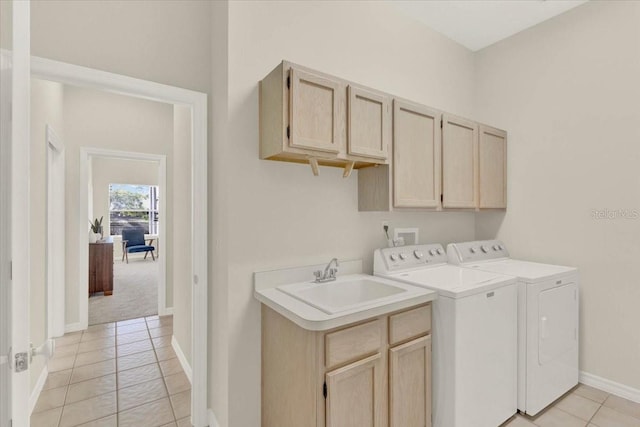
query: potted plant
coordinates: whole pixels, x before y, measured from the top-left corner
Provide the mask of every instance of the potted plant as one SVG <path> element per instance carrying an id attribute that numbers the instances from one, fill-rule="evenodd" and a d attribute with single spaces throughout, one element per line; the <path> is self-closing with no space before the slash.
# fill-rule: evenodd
<path id="1" fill-rule="evenodd" d="M 103 217 L 101 217 L 98 221 L 97 217 L 93 222 L 90 219 L 90 225 L 89 242 L 91 243 L 95 243 L 99 240 L 102 239 L 102 225 Z"/>

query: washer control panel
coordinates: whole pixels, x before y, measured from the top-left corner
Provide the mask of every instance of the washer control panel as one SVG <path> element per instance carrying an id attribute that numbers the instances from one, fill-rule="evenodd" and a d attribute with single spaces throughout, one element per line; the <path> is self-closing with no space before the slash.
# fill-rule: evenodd
<path id="1" fill-rule="evenodd" d="M 508 258 L 509 254 L 505 245 L 500 240 L 488 240 L 484 241 L 476 241 L 448 244 L 447 249 L 448 259 L 451 264 L 460 264 L 479 261 L 483 261 L 501 258 Z"/>
<path id="2" fill-rule="evenodd" d="M 416 245 L 388 248 L 384 248 L 376 250 L 374 256 L 374 270 L 395 271 L 435 264 L 447 263 L 447 255 L 442 245 L 438 244 L 426 244 L 424 245 Z"/>

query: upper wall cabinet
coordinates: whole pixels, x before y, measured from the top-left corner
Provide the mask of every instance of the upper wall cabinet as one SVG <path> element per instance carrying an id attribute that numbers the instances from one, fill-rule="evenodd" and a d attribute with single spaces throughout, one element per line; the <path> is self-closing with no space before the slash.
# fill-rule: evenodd
<path id="1" fill-rule="evenodd" d="M 319 173 L 318 165 L 343 167 L 347 178 L 353 169 L 358 169 L 358 206 L 360 211 L 471 209 L 506 209 L 507 163 L 507 135 L 504 131 L 455 116 L 289 62 L 283 61 L 259 83 L 259 101 L 260 158 L 310 164 L 315 175 Z"/>
<path id="2" fill-rule="evenodd" d="M 440 206 L 441 148 L 440 124 L 441 116 L 440 112 L 420 105 L 394 99 L 393 134 L 393 193 L 394 207 L 401 208 L 436 208 Z"/>
<path id="3" fill-rule="evenodd" d="M 478 152 L 478 126 L 475 122 L 445 114 L 443 118 L 442 135 L 442 182 L 443 208 L 476 208 L 478 204 L 478 178 L 477 174 Z"/>
<path id="4" fill-rule="evenodd" d="M 304 150 L 322 151 L 335 154 L 340 153 L 343 145 L 342 136 L 344 97 L 343 88 L 340 82 L 292 67 L 290 70 L 289 83 L 290 88 L 289 93 L 290 106 L 289 111 L 289 146 Z"/>
<path id="5" fill-rule="evenodd" d="M 479 208 L 493 208 L 498 209 L 507 207 L 507 198 L 506 194 L 507 178 L 507 135 L 505 131 L 497 129 L 488 126 L 480 125 L 479 150 Z"/>
<path id="6" fill-rule="evenodd" d="M 387 95 L 351 85 L 348 85 L 348 153 L 350 155 L 379 160 L 387 160 L 389 148 L 391 144 L 391 130 L 392 124 L 391 99 Z"/>
<path id="7" fill-rule="evenodd" d="M 346 175 L 354 168 L 388 163 L 391 126 L 390 98 L 386 95 L 325 74 L 284 61 L 260 82 L 260 158 L 265 159 L 310 163 L 317 174 L 317 165 L 345 167 Z"/>

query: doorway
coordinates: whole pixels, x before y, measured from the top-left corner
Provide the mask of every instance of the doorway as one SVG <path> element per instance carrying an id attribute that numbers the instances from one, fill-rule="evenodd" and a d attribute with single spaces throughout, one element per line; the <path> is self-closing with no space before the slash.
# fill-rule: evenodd
<path id="1" fill-rule="evenodd" d="M 167 300 L 173 300 L 172 289 L 167 290 L 167 255 L 160 256 L 160 245 L 174 243 L 167 238 L 167 223 L 173 220 L 167 216 L 167 207 L 173 202 L 167 199 L 167 180 L 166 155 L 120 151 L 95 148 L 80 148 L 80 206 L 86 206 L 86 213 L 80 217 L 99 221 L 102 225 L 101 239 L 94 243 L 80 245 L 88 251 L 86 255 L 81 251 L 79 258 L 79 270 L 82 274 L 81 279 L 87 278 L 86 271 L 90 272 L 87 285 L 89 298 L 81 300 L 80 312 L 84 315 L 85 308 L 88 326 L 128 320 L 156 315 L 163 316 L 172 314 L 172 309 L 167 306 Z M 123 239 L 123 232 L 140 233 L 144 244 L 153 250 L 127 253 L 126 243 Z M 96 277 L 96 267 L 104 267 L 98 263 L 104 248 L 109 250 L 108 293 L 103 287 L 104 278 Z M 86 226 L 81 219 L 79 234 L 81 240 L 85 238 Z M 80 321 L 83 325 L 85 321 L 83 316 Z"/>
<path id="2" fill-rule="evenodd" d="M 172 104 L 188 110 L 191 116 L 190 123 L 191 148 L 190 155 L 191 172 L 190 223 L 185 228 L 190 232 L 190 271 L 191 311 L 190 324 L 191 336 L 189 350 L 191 361 L 189 366 L 191 385 L 190 394 L 180 402 L 180 407 L 190 407 L 191 423 L 198 427 L 207 425 L 207 228 L 207 100 L 205 94 L 105 72 L 39 58 L 32 58 L 32 76 L 46 80 L 106 91 L 139 98 Z M 82 304 L 86 304 L 87 281 L 80 276 L 78 283 L 78 294 L 84 294 L 84 303 L 78 298 L 79 322 L 74 327 L 84 331 L 88 326 L 88 317 Z M 145 318 L 146 330 L 151 331 L 152 325 L 162 329 L 162 319 Z M 82 188 L 87 186 L 80 186 L 80 206 L 83 210 L 79 215 L 86 214 L 88 194 L 84 194 Z M 83 253 L 88 252 L 86 226 L 82 235 L 83 241 L 78 240 L 78 250 Z M 80 157 L 88 159 L 92 155 L 100 154 L 86 147 Z M 186 359 L 183 354 L 178 354 L 177 361 L 165 364 L 170 365 L 178 362 L 183 366 Z M 86 168 L 80 167 L 79 176 L 88 176 Z M 76 340 L 71 333 L 69 341 Z M 75 328 L 67 326 L 67 331 Z M 135 329 L 132 323 L 130 329 Z M 104 332 L 93 331 L 99 334 Z"/>

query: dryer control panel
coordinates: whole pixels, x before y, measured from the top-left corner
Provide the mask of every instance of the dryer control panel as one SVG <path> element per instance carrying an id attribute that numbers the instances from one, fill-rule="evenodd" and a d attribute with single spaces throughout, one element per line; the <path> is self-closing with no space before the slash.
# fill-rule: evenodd
<path id="1" fill-rule="evenodd" d="M 421 267 L 438 264 L 447 263 L 447 256 L 446 252 L 441 244 L 426 244 L 422 245 L 414 245 L 389 248 L 384 248 L 376 250 L 374 254 L 374 272 L 384 273 Z"/>
<path id="2" fill-rule="evenodd" d="M 503 258 L 509 258 L 509 254 L 505 245 L 500 240 L 486 240 L 482 241 L 477 241 L 448 244 L 447 249 L 448 259 L 450 263 L 459 265 L 472 262 L 485 261 Z"/>

